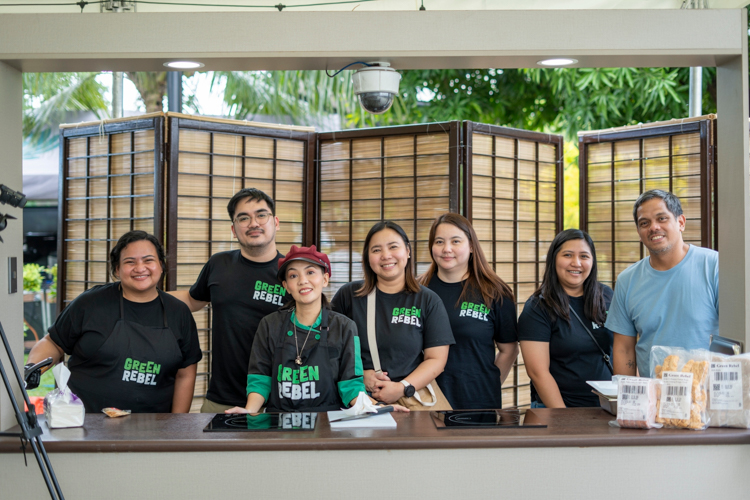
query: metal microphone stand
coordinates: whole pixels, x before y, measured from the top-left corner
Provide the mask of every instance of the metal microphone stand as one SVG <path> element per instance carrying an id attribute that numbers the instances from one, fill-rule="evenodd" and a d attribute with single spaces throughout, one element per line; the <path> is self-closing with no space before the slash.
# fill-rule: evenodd
<path id="1" fill-rule="evenodd" d="M 22 412 L 16 399 L 1 359 L 0 360 L 0 373 L 13 406 L 18 423 L 21 429 L 21 433 L 0 432 L 0 436 L 20 437 L 25 457 L 26 444 L 30 443 L 40 469 L 52 499 L 64 500 L 64 497 L 45 449 L 41 437 L 43 431 L 38 422 L 35 407 L 31 403 L 25 389 L 25 385 L 15 361 L 5 332 L 0 321 L 0 333 L 3 343 L 28 409 L 25 413 Z"/>

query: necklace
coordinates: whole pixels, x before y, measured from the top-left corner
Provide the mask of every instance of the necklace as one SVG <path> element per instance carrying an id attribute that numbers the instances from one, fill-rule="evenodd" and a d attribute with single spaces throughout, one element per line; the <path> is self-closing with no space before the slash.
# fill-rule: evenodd
<path id="1" fill-rule="evenodd" d="M 295 342 L 295 346 L 297 355 L 294 362 L 298 365 L 302 365 L 301 352 L 298 346 L 296 325 L 293 323 Z M 303 343 L 302 350 L 303 351 L 310 334 L 313 328 L 314 327 L 310 326 L 305 339 Z"/>

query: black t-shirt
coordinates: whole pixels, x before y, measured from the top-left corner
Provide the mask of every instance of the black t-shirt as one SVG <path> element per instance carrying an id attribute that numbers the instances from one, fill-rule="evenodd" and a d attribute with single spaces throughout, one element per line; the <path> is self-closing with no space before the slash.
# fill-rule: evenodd
<path id="1" fill-rule="evenodd" d="M 211 302 L 212 310 L 212 354 L 211 367 L 212 373 L 207 396 L 210 401 L 220 404 L 245 407 L 246 403 L 246 382 L 247 368 L 255 333 L 262 318 L 278 309 L 287 300 L 286 293 L 277 278 L 279 258 L 283 257 L 279 252 L 272 261 L 261 263 L 253 262 L 242 256 L 240 250 L 215 253 L 203 268 L 196 282 L 190 289 L 190 294 L 195 300 Z"/>
<path id="2" fill-rule="evenodd" d="M 414 371 L 424 359 L 423 350 L 428 348 L 446 345 L 451 345 L 455 343 L 447 314 L 440 298 L 423 285 L 419 293 L 400 292 L 393 295 L 377 290 L 376 297 L 376 336 L 382 371 L 387 372 L 391 381 L 400 381 Z M 337 292 L 332 302 L 333 309 L 347 316 L 356 323 L 362 349 L 362 361 L 365 370 L 374 369 L 367 336 L 367 296 L 355 297 L 356 290 L 362 287 L 363 281 L 357 281 L 345 285 Z"/>
<path id="3" fill-rule="evenodd" d="M 71 355 L 68 365 L 72 373 L 79 367 L 99 364 L 98 354 L 102 346 L 110 336 L 120 318 L 120 299 L 119 282 L 94 287 L 80 295 L 63 310 L 49 329 L 49 338 L 67 354 Z M 182 361 L 179 368 L 184 368 L 200 361 L 202 357 L 196 326 L 191 312 L 183 302 L 165 293 L 160 293 L 161 299 L 157 298 L 147 303 L 138 303 L 123 299 L 124 319 L 148 327 L 163 327 L 165 313 L 169 328 L 174 335 L 182 355 Z M 174 378 L 175 373 L 163 374 L 169 378 Z"/>
<path id="4" fill-rule="evenodd" d="M 450 347 L 450 352 L 444 372 L 437 379 L 439 385 L 453 409 L 502 408 L 502 395 L 499 369 L 495 364 L 495 343 L 517 343 L 517 325 L 515 304 L 512 299 L 504 298 L 502 302 L 496 301 L 487 309 L 480 292 L 472 290 L 465 300 L 457 304 L 465 282 L 445 283 L 435 274 L 427 286 L 441 298 L 449 316 L 450 324 L 456 343 Z"/>
<path id="5" fill-rule="evenodd" d="M 612 375 L 603 359 L 601 352 L 576 317 L 571 312 L 569 325 L 564 319 L 550 320 L 550 316 L 536 297 L 532 297 L 526 303 L 518 324 L 518 336 L 520 341 L 529 341 L 548 342 L 550 355 L 550 372 L 557 384 L 566 407 L 599 407 L 598 397 L 592 393 L 585 381 L 610 380 Z M 605 327 L 596 325 L 584 315 L 584 297 L 569 297 L 570 304 L 586 324 L 603 350 L 611 356 L 612 352 L 613 333 Z M 609 308 L 613 293 L 610 287 L 602 285 L 604 289 L 605 307 Z M 531 388 L 532 400 L 541 401 L 532 383 Z"/>

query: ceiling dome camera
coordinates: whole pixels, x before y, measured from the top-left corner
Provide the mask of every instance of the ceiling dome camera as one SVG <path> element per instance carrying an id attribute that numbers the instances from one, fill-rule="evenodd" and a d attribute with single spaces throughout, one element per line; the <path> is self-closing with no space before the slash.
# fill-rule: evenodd
<path id="1" fill-rule="evenodd" d="M 396 93 L 398 92 L 401 75 L 392 68 L 389 63 L 381 62 L 368 63 L 367 67 L 357 70 L 352 77 L 354 94 L 358 96 L 361 106 L 367 111 L 374 114 L 381 114 L 386 112 L 391 107 Z"/>

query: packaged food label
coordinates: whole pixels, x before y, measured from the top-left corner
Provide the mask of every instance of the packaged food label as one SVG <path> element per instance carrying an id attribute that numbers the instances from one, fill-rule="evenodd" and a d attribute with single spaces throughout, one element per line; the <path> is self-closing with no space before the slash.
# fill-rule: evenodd
<path id="1" fill-rule="evenodd" d="M 648 386 L 650 379 L 631 377 L 620 379 L 618 390 L 618 418 L 624 420 L 632 420 L 641 421 L 646 420 L 649 408 Z"/>
<path id="2" fill-rule="evenodd" d="M 664 371 L 662 374 L 663 385 L 661 395 L 659 414 L 659 418 L 682 419 L 689 419 L 692 399 L 692 389 L 693 373 L 685 372 L 680 372 Z"/>
<path id="3" fill-rule="evenodd" d="M 743 394 L 742 373 L 741 364 L 738 362 L 712 362 L 710 365 L 710 382 L 711 386 L 710 401 L 710 406 L 712 410 L 743 410 Z"/>

